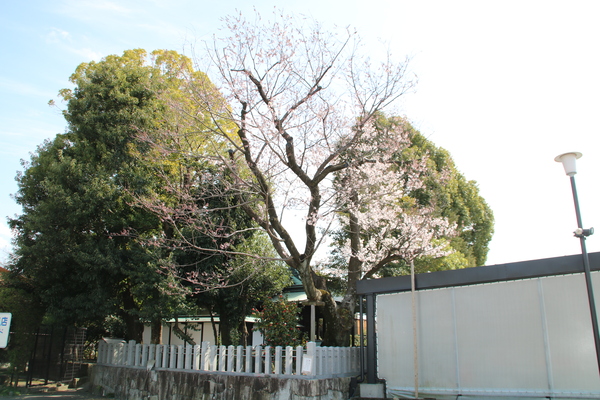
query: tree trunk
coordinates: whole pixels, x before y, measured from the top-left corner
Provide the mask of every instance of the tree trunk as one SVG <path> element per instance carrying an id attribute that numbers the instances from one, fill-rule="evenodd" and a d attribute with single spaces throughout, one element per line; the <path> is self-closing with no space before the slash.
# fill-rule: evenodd
<path id="1" fill-rule="evenodd" d="M 242 299 L 241 311 L 243 309 L 243 314 L 240 319 L 238 328 L 240 340 L 238 344 L 243 346 L 247 346 L 248 340 L 248 331 L 245 320 L 246 318 L 246 314 L 250 311 L 247 310 L 248 300 L 245 295 Z"/>
<path id="2" fill-rule="evenodd" d="M 240 345 L 246 347 L 248 344 L 249 331 L 248 331 L 246 323 L 245 318 L 241 321 L 239 330 L 240 332 Z"/>
<path id="3" fill-rule="evenodd" d="M 122 317 L 126 326 L 125 341 L 134 340 L 138 343 L 141 343 L 143 339 L 143 325 L 137 316 L 127 313 L 122 313 Z"/>
<path id="4" fill-rule="evenodd" d="M 342 303 L 337 304 L 330 293 L 327 289 L 325 279 L 313 273 L 313 280 L 319 289 L 321 296 L 321 301 L 325 304 L 322 307 L 324 326 L 323 341 L 322 346 L 339 346 L 346 347 L 350 345 L 350 340 L 353 324 L 353 317 L 355 308 L 353 299 L 347 295 Z"/>
<path id="5" fill-rule="evenodd" d="M 212 306 L 209 308 L 209 312 L 211 321 L 211 326 L 212 326 L 215 343 L 213 344 L 217 345 L 220 344 L 219 336 L 219 332 L 217 330 L 216 323 L 214 317 Z M 221 327 L 219 324 L 219 331 Z"/>
<path id="6" fill-rule="evenodd" d="M 353 323 L 353 310 L 343 303 L 339 305 L 337 304 L 329 292 L 325 292 L 322 299 L 325 304 L 322 308 L 324 320 L 324 329 L 323 346 L 338 346 L 347 347 L 351 345 L 350 340 Z"/>
<path id="7" fill-rule="evenodd" d="M 126 328 L 125 341 L 134 340 L 138 343 L 141 343 L 143 339 L 143 329 L 144 327 L 136 313 L 137 309 L 133 296 L 129 288 L 126 288 L 123 294 L 123 308 L 120 313 L 121 316 L 125 323 Z"/>
<path id="8" fill-rule="evenodd" d="M 323 299 L 325 302 L 324 313 L 325 335 L 323 344 L 329 346 L 349 346 L 351 343 L 350 339 L 354 325 L 354 315 L 357 301 L 356 286 L 361 274 L 362 263 L 355 255 L 349 258 L 346 293 L 340 305 L 335 302 L 323 283 L 316 280 L 316 284 L 327 293 L 328 300 Z M 361 248 L 360 231 L 360 227 L 356 215 L 350 212 L 349 225 L 349 230 L 350 244 L 353 254 L 358 254 Z M 355 192 L 352 196 L 352 201 L 357 201 L 357 196 Z"/>
<path id="9" fill-rule="evenodd" d="M 162 318 L 158 318 L 152 321 L 151 330 L 151 344 L 162 344 Z"/>
<path id="10" fill-rule="evenodd" d="M 221 314 L 220 319 L 219 328 L 221 336 L 221 345 L 228 346 L 234 344 L 232 343 L 231 330 L 231 326 L 230 321 L 228 317 Z"/>

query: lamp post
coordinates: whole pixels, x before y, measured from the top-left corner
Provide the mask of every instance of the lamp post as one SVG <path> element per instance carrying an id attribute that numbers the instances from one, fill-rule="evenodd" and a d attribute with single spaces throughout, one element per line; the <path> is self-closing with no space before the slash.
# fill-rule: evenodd
<path id="1" fill-rule="evenodd" d="M 590 268 L 589 259 L 585 243 L 586 237 L 594 233 L 593 228 L 585 229 L 582 226 L 582 222 L 574 175 L 577 173 L 576 168 L 576 160 L 582 156 L 580 152 L 572 152 L 562 154 L 556 157 L 554 161 L 562 163 L 566 173 L 570 178 L 575 207 L 577 222 L 577 228 L 573 234 L 580 239 L 588 297 L 590 311 L 595 344 L 598 367 L 600 373 L 600 337 L 595 303 Z"/>

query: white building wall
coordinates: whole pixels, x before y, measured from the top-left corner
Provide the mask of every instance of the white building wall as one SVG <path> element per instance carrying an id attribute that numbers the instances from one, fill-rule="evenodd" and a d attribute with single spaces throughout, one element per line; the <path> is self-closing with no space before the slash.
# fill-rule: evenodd
<path id="1" fill-rule="evenodd" d="M 219 322 L 215 323 L 215 329 L 213 328 L 212 322 L 203 321 L 201 322 L 179 322 L 180 329 L 186 332 L 186 323 L 187 325 L 187 332 L 197 344 L 207 341 L 213 344 L 217 342 L 215 338 L 215 331 L 216 328 L 217 336 L 219 332 Z M 162 344 L 169 344 L 176 345 L 185 344 L 183 340 L 178 337 L 174 332 L 172 327 L 175 323 L 166 323 L 163 325 L 162 338 Z M 251 337 L 250 338 L 252 345 L 259 345 L 263 344 L 263 335 L 257 330 L 255 329 L 250 332 Z M 151 341 L 151 327 L 147 324 L 144 328 L 143 337 L 143 344 L 149 344 Z"/>
<path id="2" fill-rule="evenodd" d="M 195 343 L 199 344 L 204 341 L 208 341 L 211 343 L 215 343 L 215 339 L 211 322 L 200 322 L 198 323 L 179 323 L 180 329 L 190 335 L 195 342 Z M 173 330 L 173 323 L 166 323 L 163 325 L 162 336 L 162 344 L 170 344 L 175 345 L 186 344 L 183 340 L 177 336 Z M 151 339 L 151 328 L 149 325 L 145 325 L 143 335 L 143 343 L 146 344 L 150 343 Z M 219 328 L 218 322 L 216 325 L 217 333 Z"/>

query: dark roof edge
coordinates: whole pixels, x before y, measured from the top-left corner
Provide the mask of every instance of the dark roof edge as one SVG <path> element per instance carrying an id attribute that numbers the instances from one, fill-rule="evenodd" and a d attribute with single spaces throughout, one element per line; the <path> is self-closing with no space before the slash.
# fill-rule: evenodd
<path id="1" fill-rule="evenodd" d="M 580 273 L 584 271 L 582 254 L 519 262 L 461 269 L 419 274 L 415 275 L 415 285 L 417 290 L 421 290 L 470 285 L 513 280 L 526 279 L 548 276 Z M 377 293 L 389 293 L 407 291 L 411 290 L 410 275 L 397 277 L 363 280 L 357 282 L 357 294 L 362 295 Z M 600 270 L 600 252 L 589 253 L 590 269 L 594 271 Z"/>

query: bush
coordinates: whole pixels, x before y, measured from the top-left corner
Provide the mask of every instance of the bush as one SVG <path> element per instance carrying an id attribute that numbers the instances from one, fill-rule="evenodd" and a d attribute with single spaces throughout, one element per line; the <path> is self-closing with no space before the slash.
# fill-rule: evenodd
<path id="1" fill-rule="evenodd" d="M 277 300 L 271 301 L 267 301 L 264 305 L 264 310 L 256 315 L 261 319 L 257 323 L 258 328 L 264 336 L 265 343 L 271 346 L 293 346 L 302 345 L 305 341 L 302 333 L 298 327 L 300 308 L 294 303 L 286 301 L 282 295 Z"/>

